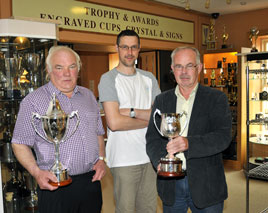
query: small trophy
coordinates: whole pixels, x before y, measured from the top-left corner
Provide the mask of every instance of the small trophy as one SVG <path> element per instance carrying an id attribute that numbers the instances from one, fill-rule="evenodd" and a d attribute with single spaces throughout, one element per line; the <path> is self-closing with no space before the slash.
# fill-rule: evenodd
<path id="1" fill-rule="evenodd" d="M 227 39 L 228 41 L 229 35 L 230 34 L 226 33 L 226 26 L 224 25 L 222 37 L 223 44 L 222 45 L 222 49 L 224 49 L 228 47 L 226 43 Z"/>
<path id="2" fill-rule="evenodd" d="M 33 212 L 38 209 L 38 205 L 37 188 L 37 183 L 35 179 L 26 171 L 27 172 L 24 172 L 23 176 L 26 187 L 30 192 L 30 196 L 26 198 L 26 203 L 25 210 L 31 211 Z"/>
<path id="3" fill-rule="evenodd" d="M 215 50 L 216 48 L 216 43 L 215 28 L 215 21 L 214 19 L 210 19 L 209 31 L 208 35 L 207 46 L 207 50 Z"/>
<path id="4" fill-rule="evenodd" d="M 252 47 L 251 52 L 258 52 L 257 48 L 256 47 L 256 42 L 258 37 L 259 31 L 257 28 L 258 27 L 253 27 L 250 29 L 250 33 L 249 38 L 252 44 Z"/>
<path id="5" fill-rule="evenodd" d="M 54 186 L 64 186 L 70 184 L 72 181 L 67 172 L 67 168 L 60 162 L 59 149 L 59 145 L 73 135 L 77 128 L 80 120 L 77 111 L 73 111 L 70 115 L 66 115 L 64 111 L 61 108 L 59 102 L 56 98 L 55 92 L 53 94 L 52 99 L 47 112 L 43 117 L 36 113 L 32 113 L 32 123 L 35 130 L 37 134 L 45 140 L 55 145 L 55 163 L 50 170 L 50 171 L 54 173 L 57 178 L 58 182 L 54 182 L 50 181 L 49 183 Z M 66 136 L 69 129 L 69 120 L 75 116 L 77 117 L 77 121 L 73 131 L 67 138 Z M 37 129 L 35 121 L 36 119 L 41 120 L 43 133 L 42 135 Z"/>
<path id="6" fill-rule="evenodd" d="M 188 123 L 187 119 L 187 115 L 185 111 L 181 114 L 175 113 L 161 113 L 159 109 L 156 109 L 153 116 L 155 126 L 159 133 L 164 137 L 171 139 L 174 137 L 181 135 L 184 131 Z M 183 176 L 185 175 L 183 171 L 182 170 L 182 160 L 179 158 L 175 157 L 171 157 L 169 153 L 166 157 L 160 159 L 160 170 L 158 173 L 159 176 L 170 177 L 178 177 Z M 161 119 L 160 131 L 158 128 L 156 124 L 155 118 L 156 114 L 160 115 L 162 120 Z M 184 115 L 186 116 L 186 121 L 182 131 L 181 130 L 180 118 Z"/>

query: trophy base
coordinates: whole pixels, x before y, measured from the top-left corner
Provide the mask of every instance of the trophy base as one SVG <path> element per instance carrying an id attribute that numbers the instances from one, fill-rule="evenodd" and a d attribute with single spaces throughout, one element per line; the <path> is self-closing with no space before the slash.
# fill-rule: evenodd
<path id="1" fill-rule="evenodd" d="M 184 177 L 185 175 L 185 173 L 183 172 L 168 172 L 160 171 L 157 173 L 159 176 L 166 177 Z"/>
<path id="2" fill-rule="evenodd" d="M 252 47 L 251 52 L 257 52 L 259 51 L 255 48 L 253 48 Z"/>
<path id="3" fill-rule="evenodd" d="M 27 211 L 33 211 L 31 212 L 36 211 L 38 210 L 38 206 L 26 206 L 24 209 Z"/>
<path id="4" fill-rule="evenodd" d="M 185 174 L 182 169 L 182 162 L 179 158 L 175 157 L 176 158 L 161 158 L 160 161 L 160 171 L 158 173 L 159 176 L 166 177 L 181 177 L 185 176 Z"/>
<path id="5" fill-rule="evenodd" d="M 72 183 L 72 179 L 70 177 L 66 180 L 64 180 L 59 182 L 55 182 L 49 181 L 49 184 L 53 186 L 57 186 L 60 187 L 68 185 Z"/>

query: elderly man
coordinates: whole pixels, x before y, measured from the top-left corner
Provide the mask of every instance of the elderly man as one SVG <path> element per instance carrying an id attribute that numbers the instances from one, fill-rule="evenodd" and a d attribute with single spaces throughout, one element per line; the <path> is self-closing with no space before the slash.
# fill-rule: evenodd
<path id="1" fill-rule="evenodd" d="M 176 88 L 165 92 L 157 96 L 151 112 L 154 112 L 157 108 L 163 113 L 179 113 L 186 112 L 189 123 L 187 127 L 181 136 L 176 137 L 169 141 L 158 133 L 153 122 L 153 116 L 151 116 L 146 136 L 147 142 L 147 152 L 155 168 L 159 171 L 159 159 L 169 154 L 169 156 L 176 155 L 183 161 L 183 168 L 186 172 L 186 176 L 182 178 L 159 178 L 157 182 L 158 192 L 163 202 L 163 209 L 165 213 L 171 213 L 175 212 L 186 213 L 189 207 L 193 213 L 219 213 L 223 211 L 223 205 L 224 201 L 227 197 L 227 189 L 221 153 L 228 147 L 231 141 L 231 115 L 227 98 L 225 94 L 218 90 L 198 84 L 198 76 L 202 69 L 199 52 L 196 48 L 190 47 L 179 47 L 174 50 L 171 55 L 172 61 L 171 68 L 173 71 L 177 84 Z M 185 126 L 186 118 L 181 119 L 181 126 Z M 160 118 L 157 118 L 157 124 L 160 125 Z"/>
<path id="2" fill-rule="evenodd" d="M 77 85 L 77 79 L 81 64 L 78 54 L 68 47 L 60 46 L 51 48 L 46 59 L 47 74 L 50 79 L 49 83 L 39 88 L 25 97 L 21 103 L 19 112 L 12 140 L 12 146 L 17 159 L 29 172 L 36 180 L 39 186 L 38 191 L 38 207 L 40 212 L 68 212 L 77 213 L 92 212 L 100 213 L 102 205 L 102 197 L 100 181 L 105 174 L 105 164 L 103 160 L 105 156 L 103 135 L 104 131 L 97 102 L 91 91 L 83 87 Z M 58 181 L 55 175 L 49 171 L 53 164 L 55 157 L 54 145 L 46 141 L 36 133 L 31 123 L 32 112 L 41 115 L 45 115 L 48 109 L 51 98 L 53 93 L 55 93 L 61 107 L 66 114 L 70 114 L 73 111 L 77 111 L 80 118 L 79 126 L 72 136 L 60 144 L 59 150 L 62 164 L 68 168 L 68 172 L 72 179 L 72 184 L 61 187 L 51 185 L 49 182 L 56 182 Z M 70 131 L 74 128 L 75 122 L 70 122 L 69 127 Z M 37 161 L 32 153 L 31 147 L 35 152 Z"/>

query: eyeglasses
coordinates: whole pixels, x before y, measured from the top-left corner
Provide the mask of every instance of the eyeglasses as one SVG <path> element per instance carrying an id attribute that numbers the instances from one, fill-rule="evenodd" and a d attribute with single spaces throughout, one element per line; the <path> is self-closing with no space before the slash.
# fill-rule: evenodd
<path id="1" fill-rule="evenodd" d="M 118 47 L 120 48 L 124 51 L 129 51 L 130 48 L 132 50 L 130 51 L 135 51 L 139 50 L 139 45 L 134 45 L 130 47 L 126 45 L 122 45 Z"/>
<path id="2" fill-rule="evenodd" d="M 191 63 L 187 64 L 186 66 L 180 65 L 182 64 L 177 64 L 173 66 L 173 67 L 175 71 L 181 71 L 185 68 L 186 71 L 193 71 L 198 65 L 197 64 L 195 65 Z"/>

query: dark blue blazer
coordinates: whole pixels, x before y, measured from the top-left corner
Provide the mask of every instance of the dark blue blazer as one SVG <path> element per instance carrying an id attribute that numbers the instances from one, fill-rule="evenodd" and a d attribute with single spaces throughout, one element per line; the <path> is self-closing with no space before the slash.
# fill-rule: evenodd
<path id="1" fill-rule="evenodd" d="M 204 208 L 218 203 L 223 201 L 228 197 L 226 180 L 225 177 L 222 157 L 222 153 L 229 145 L 231 141 L 231 130 L 232 126 L 231 119 L 231 114 L 227 97 L 223 92 L 209 87 L 198 85 L 198 88 L 192 110 L 187 137 L 189 144 L 188 150 L 184 152 L 186 158 L 187 174 L 191 196 L 195 205 L 199 208 Z M 160 135 L 155 128 L 153 120 L 153 114 L 156 108 L 163 113 L 169 113 L 176 112 L 176 106 L 177 98 L 175 94 L 175 89 L 164 92 L 157 96 L 154 102 L 146 136 L 147 143 L 146 148 L 147 153 L 154 167 L 157 168 L 160 158 L 167 155 L 166 146 L 168 140 Z M 170 178 L 166 179 L 157 178 L 157 187 L 159 195 L 165 205 L 173 205 L 175 200 L 175 179 Z M 156 122 L 159 127 L 161 120 L 160 116 L 156 116 Z"/>

